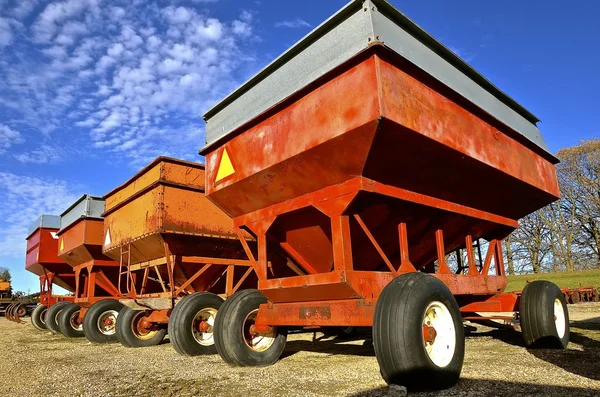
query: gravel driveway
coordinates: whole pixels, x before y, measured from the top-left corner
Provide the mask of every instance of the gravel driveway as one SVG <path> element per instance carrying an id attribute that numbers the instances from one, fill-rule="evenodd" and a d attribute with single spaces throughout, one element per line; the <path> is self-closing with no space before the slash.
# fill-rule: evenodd
<path id="1" fill-rule="evenodd" d="M 386 396 L 388 389 L 381 379 L 369 336 L 351 340 L 341 340 L 312 333 L 290 335 L 283 359 L 273 366 L 264 368 L 232 368 L 223 363 L 218 356 L 190 357 L 179 356 L 167 342 L 153 348 L 127 349 L 117 344 L 95 346 L 84 339 L 68 339 L 35 330 L 29 322 L 19 325 L 0 318 L 0 396 L 32 396 L 47 395 L 66 396 L 199 395 L 242 395 L 246 396 L 291 395 L 325 395 Z M 481 327 L 467 327 L 466 357 L 461 380 L 456 387 L 436 394 L 443 396 L 491 396 L 504 395 L 585 396 L 600 395 L 600 303 L 571 305 L 571 343 L 566 351 L 539 350 L 527 351 L 522 345 L 520 334 L 514 331 L 502 331 Z"/>

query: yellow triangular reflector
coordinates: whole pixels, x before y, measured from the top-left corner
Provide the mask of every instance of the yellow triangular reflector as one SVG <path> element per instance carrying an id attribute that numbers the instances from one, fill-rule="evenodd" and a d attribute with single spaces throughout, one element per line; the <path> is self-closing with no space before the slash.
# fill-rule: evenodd
<path id="1" fill-rule="evenodd" d="M 104 242 L 104 246 L 110 246 L 111 242 L 110 229 L 107 229 Z"/>
<path id="2" fill-rule="evenodd" d="M 62 238 L 60 238 L 60 244 L 59 251 L 63 251 L 64 249 L 64 239 Z"/>
<path id="3" fill-rule="evenodd" d="M 224 149 L 219 166 L 215 183 L 235 173 L 235 170 L 232 163 L 228 153 L 227 149 Z"/>

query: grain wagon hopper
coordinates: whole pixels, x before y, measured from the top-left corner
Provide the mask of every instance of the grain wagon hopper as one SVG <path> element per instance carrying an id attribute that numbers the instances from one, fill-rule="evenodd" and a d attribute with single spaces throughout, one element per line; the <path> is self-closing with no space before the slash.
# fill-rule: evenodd
<path id="1" fill-rule="evenodd" d="M 549 153 L 536 125 L 538 119 L 384 0 L 354 0 L 205 114 L 206 127 L 206 196 L 233 218 L 236 229 L 250 231 L 257 239 L 258 255 L 250 257 L 259 280 L 257 290 L 238 291 L 225 302 L 216 318 L 214 339 L 219 355 L 229 364 L 246 366 L 274 364 L 285 347 L 287 326 L 372 326 L 375 352 L 384 380 L 413 388 L 448 388 L 458 380 L 464 359 L 463 320 L 486 318 L 477 313 L 514 313 L 509 320 L 519 318 L 526 344 L 565 347 L 569 339 L 568 313 L 563 294 L 554 284 L 543 281 L 530 283 L 521 296 L 503 292 L 506 284 L 500 241 L 517 227 L 518 219 L 560 198 L 554 156 Z M 283 262 L 273 258 L 274 246 L 282 249 L 301 274 L 288 277 L 276 275 Z M 448 266 L 446 255 L 460 248 L 467 249 L 467 262 L 455 270 Z M 475 260 L 473 241 L 487 239 L 489 248 L 481 263 Z"/>
<path id="2" fill-rule="evenodd" d="M 47 311 L 56 304 L 62 302 L 73 302 L 74 296 L 53 295 L 53 285 L 57 285 L 70 292 L 75 291 L 75 275 L 71 266 L 58 257 L 58 238 L 57 233 L 60 228 L 60 217 L 53 215 L 41 215 L 31 226 L 28 231 L 26 261 L 26 269 L 40 277 L 40 305 L 36 307 L 31 316 L 32 324 L 39 330 L 47 330 L 46 319 Z"/>
<path id="3" fill-rule="evenodd" d="M 51 318 L 56 318 L 56 322 L 47 321 L 47 327 L 56 333 L 61 333 L 68 337 L 81 337 L 85 335 L 91 342 L 100 343 L 116 341 L 115 329 L 117 316 L 122 306 L 118 301 L 119 295 L 118 290 L 119 264 L 102 253 L 103 237 L 103 222 L 104 202 L 102 198 L 89 195 L 84 195 L 62 213 L 60 220 L 60 229 L 57 234 L 58 240 L 58 256 L 72 267 L 75 274 L 75 297 L 73 302 L 55 305 L 47 312 Z"/>
<path id="4" fill-rule="evenodd" d="M 125 305 L 117 320 L 117 337 L 125 347 L 138 347 L 155 345 L 162 340 L 168 328 L 170 342 L 179 353 L 191 355 L 214 352 L 212 329 L 215 316 L 224 299 L 237 290 L 256 286 L 256 276 L 234 231 L 231 219 L 204 196 L 204 165 L 163 157 L 159 157 L 124 184 L 106 195 L 104 248 L 104 253 L 119 262 L 120 275 L 124 276 L 117 288 L 126 299 L 120 301 Z"/>

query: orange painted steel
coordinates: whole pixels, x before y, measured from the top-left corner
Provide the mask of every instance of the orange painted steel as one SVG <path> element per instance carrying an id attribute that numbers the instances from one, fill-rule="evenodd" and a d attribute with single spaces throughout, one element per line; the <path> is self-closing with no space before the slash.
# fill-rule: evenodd
<path id="1" fill-rule="evenodd" d="M 122 278 L 117 288 L 122 296 L 155 311 L 145 320 L 158 323 L 166 323 L 172 307 L 177 299 L 192 293 L 207 291 L 226 297 L 242 288 L 256 287 L 257 279 L 247 255 L 234 230 L 232 220 L 204 196 L 204 165 L 165 157 L 159 157 L 124 184 L 105 196 L 104 244 L 103 253 L 118 262 Z"/>
<path id="2" fill-rule="evenodd" d="M 79 321 L 82 322 L 86 312 L 95 303 L 104 299 L 120 299 L 117 287 L 119 275 L 119 264 L 102 253 L 102 248 L 104 236 L 102 219 L 82 217 L 57 233 L 59 244 L 58 256 L 71 266 L 75 274 L 75 295 L 74 302 L 80 306 Z"/>
<path id="3" fill-rule="evenodd" d="M 501 241 L 518 226 L 518 219 L 560 198 L 553 157 L 541 149 L 524 141 L 519 134 L 492 118 L 378 43 L 245 125 L 206 150 L 206 191 L 208 198 L 233 217 L 237 229 L 251 231 L 258 241 L 258 254 L 252 258 L 259 281 L 259 289 L 270 301 L 259 309 L 256 331 L 265 331 L 270 326 L 371 326 L 376 300 L 387 283 L 401 273 L 424 270 L 443 281 L 454 294 L 465 317 L 479 311 L 496 312 L 518 310 L 518 295 L 502 293 L 506 285 Z M 467 249 L 467 265 L 454 274 L 446 263 L 446 255 L 461 249 Z M 489 241 L 488 253 L 482 263 L 477 263 L 472 244 L 480 238 Z M 216 180 L 225 149 L 235 169 L 226 179 Z M 288 277 L 276 274 L 291 261 L 296 274 Z"/>
<path id="4" fill-rule="evenodd" d="M 39 276 L 40 286 L 40 304 L 45 305 L 49 307 L 60 301 L 73 301 L 75 297 L 71 296 L 53 295 L 53 285 L 55 284 L 71 292 L 75 292 L 75 273 L 71 266 L 58 257 L 58 239 L 57 235 L 58 229 L 50 228 L 40 227 L 27 237 L 26 268 L 29 271 Z"/>

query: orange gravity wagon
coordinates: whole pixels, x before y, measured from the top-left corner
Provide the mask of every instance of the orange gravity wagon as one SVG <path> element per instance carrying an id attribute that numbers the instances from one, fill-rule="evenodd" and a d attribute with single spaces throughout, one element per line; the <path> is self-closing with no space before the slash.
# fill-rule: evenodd
<path id="1" fill-rule="evenodd" d="M 75 292 L 75 275 L 71 266 L 58 257 L 58 238 L 57 234 L 60 228 L 60 217 L 55 215 L 41 215 L 28 229 L 25 268 L 39 277 L 40 283 L 40 303 L 33 312 L 31 316 L 31 323 L 39 330 L 47 330 L 46 317 L 48 310 L 56 304 L 62 302 L 73 302 L 74 296 L 53 295 L 53 288 L 54 284 L 70 292 Z"/>
<path id="2" fill-rule="evenodd" d="M 75 274 L 75 297 L 73 302 L 57 305 L 48 311 L 56 321 L 48 321 L 47 326 L 55 333 L 61 333 L 68 337 L 86 337 L 90 342 L 103 343 L 116 341 L 115 329 L 117 316 L 122 306 L 118 301 L 119 295 L 117 287 L 119 275 L 118 263 L 102 253 L 103 237 L 103 222 L 104 202 L 102 198 L 89 195 L 84 195 L 62 213 L 60 220 L 60 229 L 57 234 L 58 240 L 58 256 L 71 266 Z"/>
<path id="3" fill-rule="evenodd" d="M 245 239 L 241 239 L 258 277 L 258 290 L 238 291 L 225 302 L 216 317 L 214 338 L 217 350 L 225 361 L 234 365 L 264 365 L 276 362 L 285 347 L 287 326 L 372 326 L 375 352 L 384 380 L 414 389 L 448 387 L 456 383 L 462 369 L 464 354 L 463 320 L 501 319 L 514 323 L 519 321 L 527 346 L 546 344 L 565 348 L 569 339 L 568 311 L 562 293 L 554 284 L 540 280 L 529 284 L 521 296 L 503 292 L 506 283 L 501 241 L 518 226 L 518 219 L 560 198 L 554 163 L 558 161 L 549 153 L 536 125 L 538 119 L 384 0 L 357 0 L 350 3 L 206 113 L 206 190 L 207 197 L 233 218 L 238 235 L 244 230 L 256 237 L 258 254 L 252 255 Z M 467 250 L 467 261 L 454 268 L 450 267 L 446 256 L 459 249 Z M 487 240 L 488 253 L 478 261 L 472 246 L 479 239 Z M 292 263 L 298 274 L 287 277 L 279 272 Z"/>
<path id="4" fill-rule="evenodd" d="M 119 263 L 119 273 L 123 276 L 118 286 L 124 306 L 117 320 L 117 338 L 126 347 L 139 347 L 155 345 L 163 339 L 168 329 L 170 342 L 179 353 L 193 355 L 215 352 L 212 335 L 215 316 L 224 299 L 240 289 L 256 288 L 257 278 L 233 228 L 232 220 L 204 196 L 204 165 L 171 158 L 159 157 L 129 180 L 105 196 L 104 253 Z"/>

